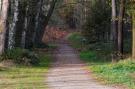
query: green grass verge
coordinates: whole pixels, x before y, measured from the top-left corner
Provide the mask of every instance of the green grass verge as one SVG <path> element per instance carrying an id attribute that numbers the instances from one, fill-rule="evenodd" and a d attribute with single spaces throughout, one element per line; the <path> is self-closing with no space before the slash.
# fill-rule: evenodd
<path id="1" fill-rule="evenodd" d="M 45 74 L 47 73 L 49 64 L 50 64 L 50 58 L 51 58 L 49 54 L 45 53 L 46 54 L 41 54 L 39 55 L 40 61 L 39 65 L 29 67 L 23 66 L 19 66 L 11 68 L 5 68 L 7 69 L 0 68 L 0 89 L 47 89 L 47 86 L 45 82 Z"/>
<path id="2" fill-rule="evenodd" d="M 90 65 L 89 66 L 91 71 L 92 69 L 93 73 L 95 73 L 98 78 L 99 79 L 103 81 L 104 81 L 104 83 L 112 84 L 116 84 L 128 86 L 129 88 L 130 89 L 135 89 L 135 84 L 134 80 L 135 82 L 135 77 L 133 76 L 135 73 L 135 61 L 128 60 L 122 61 L 121 61 L 117 63 L 100 64 Z"/>

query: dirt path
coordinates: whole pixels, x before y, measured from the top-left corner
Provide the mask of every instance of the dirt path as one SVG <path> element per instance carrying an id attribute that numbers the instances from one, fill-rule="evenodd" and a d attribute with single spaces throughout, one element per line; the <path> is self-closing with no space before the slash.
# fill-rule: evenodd
<path id="1" fill-rule="evenodd" d="M 47 83 L 49 87 L 49 89 L 116 89 L 118 88 L 114 88 L 107 86 L 102 85 L 97 82 L 91 77 L 89 72 L 86 68 L 85 64 L 80 61 L 78 56 L 74 49 L 72 48 L 67 44 L 62 43 L 60 44 L 59 45 L 58 49 L 55 53 L 55 59 L 56 59 L 52 65 L 52 67 L 49 72 L 47 76 Z"/>

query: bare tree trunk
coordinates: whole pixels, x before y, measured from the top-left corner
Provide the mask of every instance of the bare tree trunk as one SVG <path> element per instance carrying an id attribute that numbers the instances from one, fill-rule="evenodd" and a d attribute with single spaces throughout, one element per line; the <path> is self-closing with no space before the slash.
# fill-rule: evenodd
<path id="1" fill-rule="evenodd" d="M 22 32 L 21 45 L 22 48 L 25 48 L 26 36 L 26 32 L 28 29 L 28 15 L 29 5 L 27 5 L 25 11 L 25 17 L 24 26 L 24 30 Z"/>
<path id="2" fill-rule="evenodd" d="M 117 17 L 116 14 L 116 1 L 114 0 L 112 0 L 112 20 L 111 33 L 111 40 L 113 40 L 113 42 L 114 48 L 113 46 L 114 51 L 117 51 L 117 30 L 116 17 Z"/>
<path id="3" fill-rule="evenodd" d="M 38 28 L 39 24 L 39 20 L 40 18 L 39 17 L 41 12 L 42 6 L 41 8 L 42 2 L 42 0 L 39 0 L 38 4 L 37 5 L 37 12 L 35 20 L 35 27 L 33 37 L 33 45 L 35 43 L 36 35 L 36 31 Z"/>
<path id="4" fill-rule="evenodd" d="M 120 8 L 119 15 L 118 28 L 118 51 L 120 55 L 121 57 L 123 53 L 123 23 L 124 25 L 123 21 L 125 10 L 125 0 L 120 0 Z"/>
<path id="5" fill-rule="evenodd" d="M 51 5 L 50 3 L 50 8 L 47 14 L 47 16 L 44 16 L 41 12 L 40 15 L 40 19 L 43 19 L 39 21 L 41 22 L 40 23 L 38 27 L 39 27 L 37 30 L 35 39 L 35 43 L 37 47 L 40 46 L 40 47 L 45 45 L 44 44 L 42 41 L 42 40 L 44 33 L 45 28 L 47 25 L 52 15 L 54 9 L 57 2 L 57 0 L 52 0 Z"/>
<path id="6" fill-rule="evenodd" d="M 135 14 L 133 12 L 132 17 L 132 59 L 135 59 Z"/>
<path id="7" fill-rule="evenodd" d="M 5 42 L 6 28 L 7 30 L 6 26 L 7 16 L 9 5 L 9 1 L 7 0 L 3 0 L 2 5 L 1 15 L 0 20 L 0 53 L 1 55 L 4 51 L 5 46 Z"/>
<path id="8" fill-rule="evenodd" d="M 13 20 L 10 26 L 9 33 L 9 39 L 8 44 L 8 48 L 11 49 L 13 48 L 15 43 L 15 39 L 14 39 L 16 27 L 16 23 L 18 20 L 18 16 L 19 10 L 18 12 L 19 1 L 18 0 L 14 0 L 14 4 L 12 5 L 14 5 L 13 10 L 14 8 L 14 12 L 12 13 L 14 13 L 13 18 Z M 11 6 L 11 8 L 12 8 L 12 7 Z"/>

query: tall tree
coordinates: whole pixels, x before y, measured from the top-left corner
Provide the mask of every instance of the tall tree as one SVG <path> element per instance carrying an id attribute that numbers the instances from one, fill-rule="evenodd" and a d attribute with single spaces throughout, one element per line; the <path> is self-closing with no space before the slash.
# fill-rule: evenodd
<path id="1" fill-rule="evenodd" d="M 123 24 L 124 20 L 123 22 L 125 11 L 125 0 L 120 0 L 120 6 L 119 15 L 118 19 L 119 17 L 118 24 L 118 51 L 120 55 L 120 57 L 123 53 L 123 30 L 124 22 Z"/>
<path id="2" fill-rule="evenodd" d="M 132 13 L 132 58 L 135 59 L 135 13 Z"/>
<path id="3" fill-rule="evenodd" d="M 135 8 L 135 3 L 134 5 L 135 1 L 133 0 L 134 1 L 130 0 L 128 3 L 129 9 L 128 7 L 128 11 L 131 15 L 132 23 L 132 59 L 135 59 L 135 10 L 134 12 Z"/>
<path id="4" fill-rule="evenodd" d="M 117 30 L 116 17 L 117 19 L 116 12 L 116 0 L 112 0 L 112 20 L 111 33 L 111 40 L 113 40 L 113 42 L 114 48 L 113 46 L 114 51 L 117 51 Z"/>
<path id="5" fill-rule="evenodd" d="M 19 0 L 14 0 L 10 3 L 11 5 L 10 9 L 11 7 L 11 13 L 13 13 L 12 19 L 11 23 L 9 27 L 9 35 L 8 48 L 11 49 L 14 47 L 15 39 L 14 38 L 16 27 L 16 22 L 18 21 L 18 17 L 19 11 L 18 10 L 19 4 Z"/>
<path id="6" fill-rule="evenodd" d="M 4 51 L 5 45 L 5 43 L 6 30 L 7 28 L 6 27 L 7 17 L 9 5 L 9 0 L 2 0 L 2 7 L 0 19 L 0 53 L 1 55 Z"/>
<path id="7" fill-rule="evenodd" d="M 43 44 L 42 40 L 45 28 L 47 25 L 51 17 L 54 10 L 55 6 L 57 2 L 57 0 L 52 0 L 49 6 L 49 9 L 47 13 L 45 12 L 44 14 L 44 9 L 46 8 L 42 8 L 42 9 L 39 16 L 40 16 L 39 21 L 39 25 L 37 31 L 36 29 L 36 34 L 34 38 L 36 40 L 34 42 L 38 48 L 39 47 L 44 46 L 44 42 Z M 43 6 L 45 5 L 40 5 Z"/>

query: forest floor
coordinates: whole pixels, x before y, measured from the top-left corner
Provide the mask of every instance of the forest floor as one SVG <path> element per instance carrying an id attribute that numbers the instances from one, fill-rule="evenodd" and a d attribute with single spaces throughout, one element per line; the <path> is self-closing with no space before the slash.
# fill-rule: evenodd
<path id="1" fill-rule="evenodd" d="M 58 46 L 57 50 L 54 53 L 54 58 L 55 60 L 53 61 L 52 66 L 49 71 L 47 75 L 47 84 L 49 89 L 118 89 L 118 88 L 107 85 L 103 85 L 101 84 L 92 77 L 92 73 L 87 69 L 87 65 L 79 59 L 79 57 L 77 51 L 71 47 L 68 43 L 64 42 L 59 42 L 57 46 Z"/>
<path id="2" fill-rule="evenodd" d="M 20 66 L 20 65 L 9 67 L 1 67 L 0 65 L 0 89 L 46 89 L 47 87 L 47 85 L 43 82 L 45 81 L 44 78 L 48 71 L 48 67 L 51 59 L 51 55 L 50 57 L 49 53 L 44 52 L 40 52 L 40 63 L 38 65 L 34 66 Z"/>

